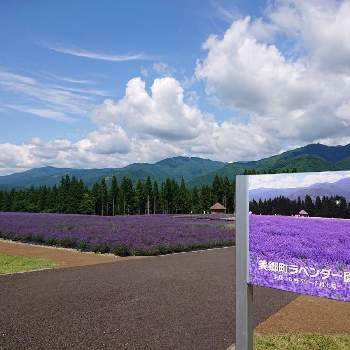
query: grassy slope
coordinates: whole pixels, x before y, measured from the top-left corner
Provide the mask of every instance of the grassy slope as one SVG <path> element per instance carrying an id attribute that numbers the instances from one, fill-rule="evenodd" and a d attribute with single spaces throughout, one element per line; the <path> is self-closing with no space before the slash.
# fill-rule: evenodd
<path id="1" fill-rule="evenodd" d="M 350 350 L 350 335 L 332 335 L 327 336 L 321 335 L 282 335 L 278 336 L 256 336 L 254 342 L 254 350 Z"/>
<path id="2" fill-rule="evenodd" d="M 19 256 L 15 256 L 0 254 L 0 274 L 22 272 L 40 269 L 47 268 L 52 268 L 57 265 L 53 261 L 42 259 L 23 257 Z"/>

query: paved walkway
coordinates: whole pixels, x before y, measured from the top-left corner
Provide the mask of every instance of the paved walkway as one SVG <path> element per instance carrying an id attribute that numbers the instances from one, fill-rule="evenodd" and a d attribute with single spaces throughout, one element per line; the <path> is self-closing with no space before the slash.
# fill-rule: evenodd
<path id="1" fill-rule="evenodd" d="M 27 274 L 0 276 L 0 349 L 61 349 L 196 349 L 205 350 L 226 349 L 233 343 L 235 326 L 234 301 L 234 248 L 207 251 L 135 260 L 130 260 L 125 263 L 111 263 L 34 272 Z M 260 323 L 294 298 L 293 294 L 257 288 L 254 293 L 255 305 L 254 325 Z"/>
<path id="2" fill-rule="evenodd" d="M 10 242 L 0 241 L 0 251 L 8 254 L 40 257 L 54 260 L 67 269 L 33 272 L 29 274 L 0 276 L 0 349 L 183 349 L 225 349 L 233 342 L 235 318 L 234 311 L 234 248 L 221 249 L 149 258 L 119 258 L 112 255 L 103 255 Z M 254 288 L 254 303 L 256 332 L 260 334 L 316 333 L 323 334 L 350 334 L 350 303 L 339 302 L 320 298 L 301 296 L 269 289 Z"/>

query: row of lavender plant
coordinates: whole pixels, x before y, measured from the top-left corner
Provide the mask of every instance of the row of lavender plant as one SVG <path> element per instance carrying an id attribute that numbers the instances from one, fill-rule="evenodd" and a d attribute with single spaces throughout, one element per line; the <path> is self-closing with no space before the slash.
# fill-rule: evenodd
<path id="1" fill-rule="evenodd" d="M 119 216 L 109 217 L 78 215 L 15 213 L 4 213 L 0 214 L 0 238 L 78 249 L 84 251 L 90 251 L 104 253 L 113 253 L 120 256 L 137 255 L 155 255 L 233 245 L 234 241 L 233 225 L 219 218 L 217 220 L 201 219 L 194 217 L 163 215 L 137 216 Z"/>

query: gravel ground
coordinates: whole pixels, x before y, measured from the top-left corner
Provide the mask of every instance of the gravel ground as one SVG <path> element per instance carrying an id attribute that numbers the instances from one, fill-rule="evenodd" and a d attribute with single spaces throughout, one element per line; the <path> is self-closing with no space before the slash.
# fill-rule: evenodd
<path id="1" fill-rule="evenodd" d="M 318 297 L 300 296 L 271 316 L 257 327 L 256 332 L 267 335 L 306 334 L 337 335 L 350 335 L 350 303 L 327 299 Z"/>

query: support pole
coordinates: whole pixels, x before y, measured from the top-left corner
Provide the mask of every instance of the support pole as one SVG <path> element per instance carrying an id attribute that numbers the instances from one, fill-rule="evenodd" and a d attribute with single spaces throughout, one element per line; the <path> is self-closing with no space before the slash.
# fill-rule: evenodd
<path id="1" fill-rule="evenodd" d="M 253 350 L 253 335 L 252 314 L 253 292 L 253 286 L 248 283 L 249 281 L 249 207 L 248 184 L 248 176 L 237 175 L 236 178 L 236 350 Z"/>

